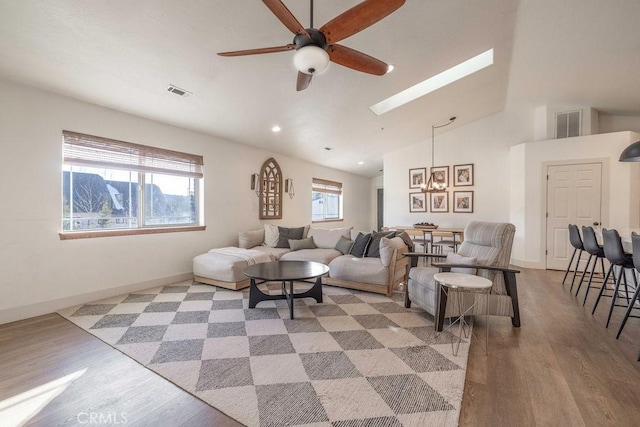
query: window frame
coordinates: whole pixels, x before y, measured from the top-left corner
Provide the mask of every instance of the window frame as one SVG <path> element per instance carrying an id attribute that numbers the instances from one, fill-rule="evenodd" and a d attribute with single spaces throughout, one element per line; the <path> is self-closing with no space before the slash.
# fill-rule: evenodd
<path id="1" fill-rule="evenodd" d="M 312 193 L 321 193 L 323 196 L 323 219 L 313 220 L 313 197 L 312 200 L 312 216 L 311 221 L 312 223 L 333 222 L 337 222 L 344 221 L 344 207 L 343 188 L 343 184 L 340 182 L 317 178 L 312 178 Z M 339 218 L 326 218 L 326 195 L 333 194 L 339 196 Z"/>
<path id="2" fill-rule="evenodd" d="M 61 223 L 62 229 L 59 235 L 61 240 L 101 237 L 205 230 L 204 217 L 202 210 L 203 162 L 202 156 L 179 152 L 116 140 L 78 133 L 64 130 L 62 139 L 63 169 L 62 175 L 64 184 L 64 174 L 69 172 L 69 191 L 73 193 L 73 166 L 128 172 L 130 184 L 134 182 L 131 178 L 137 174 L 135 197 L 137 206 L 135 215 L 137 226 L 122 228 L 65 230 L 65 221 L 69 221 L 73 228 L 73 198 L 68 201 L 71 209 L 70 218 L 65 218 L 65 202 L 66 194 L 63 186 L 62 196 Z M 146 218 L 147 178 L 148 174 L 167 175 L 193 179 L 193 213 L 195 217 L 193 223 L 145 224 L 151 218 Z M 133 197 L 130 191 L 129 196 Z"/>

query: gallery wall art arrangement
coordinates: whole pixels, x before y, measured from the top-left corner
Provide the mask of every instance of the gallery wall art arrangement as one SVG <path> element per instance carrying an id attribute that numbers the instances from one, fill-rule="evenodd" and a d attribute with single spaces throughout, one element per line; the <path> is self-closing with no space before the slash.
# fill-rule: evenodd
<path id="1" fill-rule="evenodd" d="M 409 212 L 414 213 L 423 213 L 427 212 L 440 213 L 474 213 L 474 191 L 468 190 L 462 191 L 458 190 L 448 191 L 451 183 L 453 188 L 462 187 L 473 187 L 475 184 L 473 163 L 468 163 L 451 166 L 436 166 L 429 168 L 429 176 L 445 190 L 441 191 L 430 191 L 427 187 L 428 178 L 427 173 L 428 168 L 422 167 L 409 169 L 409 190 L 418 190 L 409 192 Z"/>

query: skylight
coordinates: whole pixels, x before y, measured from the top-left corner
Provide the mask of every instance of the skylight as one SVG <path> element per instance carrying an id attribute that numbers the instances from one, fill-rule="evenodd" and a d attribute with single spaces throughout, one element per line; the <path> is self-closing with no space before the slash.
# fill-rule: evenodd
<path id="1" fill-rule="evenodd" d="M 453 67 L 446 70 L 421 82 L 390 97 L 370 107 L 370 110 L 377 115 L 381 115 L 454 82 L 489 66 L 493 64 L 493 49 L 490 49 Z"/>

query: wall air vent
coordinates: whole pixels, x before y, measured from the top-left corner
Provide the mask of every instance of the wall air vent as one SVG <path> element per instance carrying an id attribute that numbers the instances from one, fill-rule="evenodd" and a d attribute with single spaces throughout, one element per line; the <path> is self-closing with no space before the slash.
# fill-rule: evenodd
<path id="1" fill-rule="evenodd" d="M 177 87 L 173 85 L 170 85 L 167 87 L 167 91 L 175 94 L 182 97 L 188 97 L 192 95 L 193 95 L 193 93 Z"/>
<path id="2" fill-rule="evenodd" d="M 581 136 L 582 120 L 582 110 L 577 110 L 575 111 L 561 112 L 555 114 L 555 124 L 556 134 L 555 136 L 557 139 L 562 138 Z"/>

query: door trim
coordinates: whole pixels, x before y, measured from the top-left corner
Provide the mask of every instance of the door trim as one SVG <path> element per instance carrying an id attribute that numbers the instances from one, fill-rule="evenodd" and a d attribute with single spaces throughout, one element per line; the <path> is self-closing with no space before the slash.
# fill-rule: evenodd
<path id="1" fill-rule="evenodd" d="M 610 178 L 610 159 L 605 157 L 603 158 L 594 158 L 550 161 L 543 161 L 541 177 L 542 181 L 542 185 L 540 221 L 540 228 L 541 232 L 540 239 L 541 244 L 539 256 L 542 261 L 543 268 L 547 270 L 547 259 L 545 251 L 547 250 L 547 220 L 546 215 L 547 211 L 548 189 L 547 175 L 549 166 L 554 166 L 571 165 L 601 163 L 601 224 L 608 228 L 609 220 L 609 200 Z"/>

